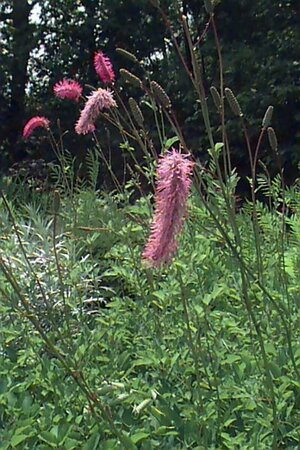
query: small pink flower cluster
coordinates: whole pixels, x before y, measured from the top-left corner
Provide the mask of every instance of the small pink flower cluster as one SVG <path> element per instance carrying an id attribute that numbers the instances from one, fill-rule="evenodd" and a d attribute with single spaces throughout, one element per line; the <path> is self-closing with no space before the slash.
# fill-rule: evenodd
<path id="1" fill-rule="evenodd" d="M 101 111 L 108 109 L 118 106 L 117 105 L 110 90 L 100 88 L 95 91 L 89 96 L 87 101 L 80 115 L 80 117 L 75 127 L 76 134 L 86 134 L 95 130 L 95 122 Z"/>
<path id="2" fill-rule="evenodd" d="M 41 128 L 49 129 L 50 122 L 49 121 L 46 117 L 42 116 L 36 116 L 32 118 L 26 123 L 26 124 L 23 130 L 23 135 L 24 139 L 28 139 L 36 128 L 43 127 Z"/>
<path id="3" fill-rule="evenodd" d="M 95 122 L 101 111 L 117 106 L 111 91 L 101 88 L 91 93 L 80 115 L 80 117 L 75 127 L 75 131 L 79 134 L 86 134 L 95 130 Z M 62 99 L 68 99 L 75 102 L 78 102 L 82 96 L 83 88 L 76 80 L 65 79 L 55 84 L 53 89 L 56 97 Z M 110 59 L 100 51 L 95 54 L 94 61 L 94 66 L 97 73 L 104 84 L 113 84 L 115 80 L 115 74 Z M 23 138 L 28 139 L 36 128 L 41 127 L 48 129 L 50 122 L 46 117 L 35 116 L 27 122 L 23 130 Z"/>
<path id="4" fill-rule="evenodd" d="M 99 52 L 95 54 L 94 61 L 94 66 L 96 71 L 103 83 L 108 84 L 113 84 L 115 80 L 115 74 L 113 69 L 112 64 L 109 58 L 102 53 L 104 52 L 99 51 Z"/>
<path id="5" fill-rule="evenodd" d="M 187 209 L 187 202 L 192 182 L 191 177 L 194 165 L 189 154 L 184 155 L 173 148 L 161 157 L 157 170 L 157 185 L 155 195 L 155 211 L 149 238 L 142 255 L 143 262 L 149 267 L 158 267 L 170 263 L 177 250 L 178 244 L 178 237 L 183 227 Z M 101 112 L 117 106 L 112 93 L 109 89 L 98 88 L 90 94 L 76 124 L 75 129 L 77 134 L 86 134 L 94 131 L 97 118 Z M 77 81 L 65 79 L 55 84 L 54 89 L 55 96 L 61 99 L 67 99 L 78 102 L 82 95 L 83 88 Z M 96 71 L 103 83 L 112 85 L 116 79 L 110 59 L 100 51 L 94 56 L 94 66 Z M 23 138 L 28 139 L 37 127 L 49 128 L 49 120 L 45 117 L 36 116 L 30 119 L 26 124 L 23 131 Z"/>
<path id="6" fill-rule="evenodd" d="M 173 149 L 161 157 L 157 170 L 157 184 L 155 196 L 155 211 L 150 235 L 142 256 L 146 266 L 151 267 L 159 267 L 170 262 L 177 250 L 178 243 L 177 240 L 178 236 L 182 230 L 187 209 L 187 202 L 190 191 L 191 183 L 191 177 L 194 165 L 190 159 L 190 155 L 184 155 Z"/>
<path id="7" fill-rule="evenodd" d="M 55 96 L 61 99 L 68 99 L 73 101 L 78 102 L 82 94 L 83 89 L 81 85 L 76 81 L 72 80 L 64 80 L 55 84 L 54 88 L 53 88 Z"/>

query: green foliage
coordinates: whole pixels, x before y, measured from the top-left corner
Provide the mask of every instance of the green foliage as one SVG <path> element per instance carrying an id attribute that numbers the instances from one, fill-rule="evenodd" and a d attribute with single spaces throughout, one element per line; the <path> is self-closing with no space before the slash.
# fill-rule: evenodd
<path id="1" fill-rule="evenodd" d="M 246 48 L 220 57 L 220 49 L 229 40 L 229 46 L 245 32 L 232 27 L 231 17 L 247 9 L 248 0 L 231 9 L 219 8 L 219 2 L 152 2 L 103 1 L 100 6 L 89 0 L 78 2 L 23 2 L 2 5 L 6 23 L 5 37 L 12 20 L 15 30 L 11 53 L 20 53 L 18 11 L 30 26 L 29 12 L 35 4 L 41 4 L 40 24 L 35 26 L 35 36 L 46 51 L 41 55 L 42 67 L 31 62 L 36 79 L 30 81 L 40 97 L 27 96 L 33 103 L 47 100 L 49 76 L 59 79 L 72 73 L 94 79 L 93 55 L 100 42 L 97 33 L 101 25 L 102 41 L 110 51 L 121 39 L 140 60 L 127 60 L 126 79 L 135 81 L 126 92 L 120 79 L 113 88 L 118 107 L 102 113 L 93 151 L 85 137 L 73 144 L 71 135 L 62 131 L 76 109 L 65 110 L 47 137 L 58 163 L 33 165 L 50 169 L 44 183 L 23 165 L 13 178 L 3 179 L 0 195 L 0 445 L 4 449 L 156 449 L 294 449 L 299 443 L 300 336 L 299 331 L 299 183 L 286 189 L 278 144 L 271 146 L 279 175 L 271 176 L 263 154 L 264 140 L 270 132 L 270 117 L 262 122 L 267 104 L 258 120 L 247 107 L 247 94 L 239 94 L 239 80 L 244 87 L 253 80 L 244 71 L 244 58 L 253 65 L 257 74 L 268 74 L 264 63 L 252 61 L 251 38 L 246 32 Z M 155 187 L 155 171 L 159 156 L 176 144 L 184 154 L 198 147 L 189 157 L 195 162 L 193 190 L 178 251 L 171 264 L 151 269 L 141 257 L 148 236 L 153 207 L 159 196 L 148 192 Z M 249 197 L 241 204 L 237 196 L 241 177 L 232 164 L 242 131 L 249 157 Z M 248 8 L 251 15 L 271 27 L 278 19 L 265 14 L 269 1 Z M 175 198 L 180 187 L 176 162 L 169 170 Z M 210 113 L 209 85 L 215 80 L 214 100 L 217 105 L 216 115 Z M 202 56 L 197 40 L 208 17 L 205 10 L 212 14 L 206 28 Z M 263 50 L 270 44 L 269 37 L 257 32 L 255 38 Z M 283 24 L 292 22 L 292 3 L 284 7 Z M 26 77 L 26 52 L 23 56 L 23 71 L 13 71 L 12 80 Z M 185 69 L 179 72 L 178 63 L 170 49 L 170 37 Z M 24 105 L 24 88 L 17 96 L 12 84 L 12 97 L 19 98 L 19 115 Z M 199 160 L 199 135 L 207 156 L 205 166 Z M 218 15 L 228 27 L 218 38 Z M 106 193 L 102 187 L 108 184 L 108 174 L 115 190 Z M 214 67 L 219 67 L 229 86 L 220 81 Z M 232 121 L 223 93 L 237 117 Z M 258 112 L 266 97 L 251 104 Z M 144 92 L 138 103 L 132 96 L 137 90 Z M 255 146 L 252 127 L 257 121 L 258 129 Z M 175 231 L 170 227 L 163 231 L 168 237 Z M 218 51 L 214 54 L 211 47 L 213 37 Z M 119 27 L 127 17 L 129 27 Z M 155 129 L 145 124 L 151 119 Z M 293 38 L 293 25 L 287 34 Z M 179 122 L 186 122 L 186 129 L 180 127 Z M 284 6 L 273 4 L 274 11 Z M 68 57 L 73 44 L 73 59 Z M 191 131 L 197 126 L 196 138 Z"/>
<path id="2" fill-rule="evenodd" d="M 56 244 L 63 277 L 64 303 L 53 251 L 53 215 L 49 205 L 39 210 L 29 204 L 20 206 L 13 212 L 26 253 L 50 303 L 49 310 L 18 245 L 9 216 L 1 209 L 1 244 L 3 253 L 48 337 L 65 356 L 72 355 L 71 363 L 74 370 L 83 372 L 87 383 L 102 401 L 113 411 L 114 421 L 128 439 L 127 448 L 252 448 L 269 449 L 272 441 L 270 430 L 272 411 L 255 332 L 243 304 L 240 275 L 234 259 L 227 250 L 223 238 L 214 227 L 211 217 L 194 197 L 191 202 L 191 211 L 176 260 L 168 269 L 158 272 L 143 268 L 140 263 L 141 251 L 147 237 L 145 228 L 149 220 L 149 204 L 146 197 L 131 205 L 120 201 L 120 195 L 113 198 L 82 188 L 71 198 L 62 196 Z M 66 449 L 87 448 L 124 448 L 105 421 L 95 418 L 85 396 L 30 323 L 11 288 L 2 276 L 1 284 L 8 296 L 1 299 L 0 448 L 57 448 Z M 279 422 L 279 448 L 294 449 L 299 439 L 299 388 L 288 352 L 285 330 L 277 325 L 281 320 L 277 310 L 265 298 L 255 281 L 249 288 L 249 294 L 262 331 L 276 394 Z M 263 241 L 264 283 L 280 306 L 284 296 L 275 273 L 282 274 L 280 261 L 275 258 L 277 241 L 270 237 L 276 229 L 280 230 L 281 218 L 258 204 L 257 208 Z M 289 222 L 293 230 L 285 261 L 291 309 L 290 324 L 293 331 L 292 343 L 297 365 L 300 370 L 298 319 L 295 307 L 298 302 L 299 259 L 297 255 L 299 219 L 296 212 Z M 246 259 L 250 265 L 255 264 L 254 244 L 250 217 L 245 206 L 244 214 L 239 217 Z M 190 350 L 189 337 L 182 300 L 183 295 L 188 305 L 190 317 L 190 332 L 197 351 L 197 367 Z M 294 205 L 298 210 L 299 200 Z"/>

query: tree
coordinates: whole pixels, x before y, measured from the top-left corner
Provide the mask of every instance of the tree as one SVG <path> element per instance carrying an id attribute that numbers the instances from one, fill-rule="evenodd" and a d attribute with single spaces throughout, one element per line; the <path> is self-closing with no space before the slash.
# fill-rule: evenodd
<path id="1" fill-rule="evenodd" d="M 2 69 L 2 80 L 9 81 L 9 88 L 4 90 L 2 101 L 2 115 L 4 126 L 1 131 L 2 136 L 7 140 L 8 148 L 12 151 L 17 151 L 16 146 L 21 133 L 25 109 L 25 90 L 28 79 L 28 73 L 27 69 L 30 53 L 35 44 L 34 34 L 35 30 L 34 24 L 30 23 L 30 13 L 36 2 L 36 1 L 29 2 L 26 0 L 14 0 L 11 2 L 6 2 L 2 3 L 0 12 L 3 25 L 1 30 L 8 54 L 4 60 L 7 64 L 6 71 Z"/>
<path id="2" fill-rule="evenodd" d="M 36 113 L 45 113 L 54 123 L 58 117 L 67 129 L 72 129 L 78 111 L 71 105 L 62 105 L 54 99 L 52 89 L 54 83 L 65 77 L 77 78 L 82 83 L 97 86 L 98 80 L 93 67 L 94 52 L 101 49 L 111 58 L 116 71 L 125 64 L 131 70 L 139 70 L 115 52 L 115 47 L 122 47 L 134 53 L 146 65 L 151 77 L 163 85 L 171 97 L 189 144 L 194 151 L 204 155 L 207 148 L 198 106 L 189 81 L 171 44 L 169 32 L 165 28 L 160 16 L 149 0 L 79 0 L 35 0 L 4 0 L 0 7 L 4 51 L 1 55 L 0 81 L 2 88 L 0 92 L 0 115 L 5 118 L 6 130 L 0 123 L 2 136 L 12 150 L 27 118 Z M 285 2 L 262 0 L 255 2 L 248 0 L 228 0 L 216 2 L 215 14 L 224 60 L 225 84 L 235 92 L 248 119 L 251 139 L 269 103 L 275 106 L 274 121 L 285 162 L 291 161 L 295 166 L 299 159 L 296 142 L 296 137 L 300 119 L 296 112 L 299 106 L 299 77 L 300 68 L 297 55 L 299 32 L 296 0 Z M 178 15 L 180 10 L 187 15 L 194 41 L 200 36 L 208 21 L 203 2 L 196 0 L 160 0 L 160 4 L 169 17 L 181 48 L 188 62 L 190 57 Z M 206 92 L 210 103 L 209 88 L 212 84 L 218 86 L 218 62 L 212 30 L 208 29 L 204 38 L 199 44 L 204 69 Z M 245 153 L 238 123 L 234 118 L 229 118 L 229 133 L 233 139 L 237 163 L 242 163 Z M 40 19 L 34 24 L 30 19 L 30 12 L 36 3 L 40 9 Z M 70 134 L 67 138 L 69 149 L 78 149 L 78 138 Z M 217 128 L 217 120 L 212 122 Z"/>

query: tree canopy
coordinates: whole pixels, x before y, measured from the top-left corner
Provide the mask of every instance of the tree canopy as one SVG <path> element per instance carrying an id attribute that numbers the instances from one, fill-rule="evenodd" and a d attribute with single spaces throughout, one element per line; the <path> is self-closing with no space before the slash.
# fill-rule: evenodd
<path id="1" fill-rule="evenodd" d="M 53 96 L 53 84 L 65 77 L 76 79 L 87 85 L 96 85 L 97 77 L 93 68 L 94 51 L 101 49 L 108 54 L 117 70 L 125 65 L 131 69 L 131 64 L 115 51 L 116 47 L 123 47 L 144 61 L 151 77 L 161 83 L 171 97 L 190 147 L 201 155 L 206 149 L 207 144 L 202 137 L 202 126 L 187 76 L 180 67 L 180 62 L 172 46 L 170 35 L 157 11 L 149 0 L 104 0 L 97 2 L 93 0 L 34 0 L 3 0 L 0 6 L 1 31 L 0 98 L 0 143 L 2 167 L 26 156 L 29 150 L 21 140 L 22 127 L 30 116 L 37 113 L 46 114 L 53 121 L 60 119 L 64 124 L 64 129 L 73 129 L 77 113 L 72 106 L 62 107 Z M 295 167 L 298 162 L 297 140 L 299 136 L 299 83 L 300 67 L 298 55 L 300 26 L 297 1 L 249 0 L 217 2 L 215 14 L 223 55 L 225 74 L 225 84 L 235 92 L 246 115 L 250 128 L 259 124 L 266 109 L 270 103 L 275 107 L 274 121 L 284 162 Z M 161 5 L 168 17 L 189 65 L 189 56 L 181 24 L 178 18 L 181 13 L 187 15 L 195 43 L 202 34 L 208 19 L 203 3 L 196 0 L 162 0 Z M 219 86 L 219 71 L 213 33 L 210 29 L 198 43 L 208 97 L 210 85 Z M 229 132 L 235 137 L 237 161 L 242 160 L 245 151 L 236 121 L 229 124 Z M 74 148 L 75 137 L 69 136 L 70 146 Z M 30 148 L 33 155 L 37 153 L 37 148 Z"/>

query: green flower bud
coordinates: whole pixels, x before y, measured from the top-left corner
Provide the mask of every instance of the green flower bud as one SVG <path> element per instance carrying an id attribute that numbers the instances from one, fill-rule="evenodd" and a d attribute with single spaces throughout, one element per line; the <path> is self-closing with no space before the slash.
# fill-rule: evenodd
<path id="1" fill-rule="evenodd" d="M 142 88 L 142 80 L 127 70 L 122 68 L 120 71 L 121 76 L 129 83 L 135 86 Z"/>
<path id="2" fill-rule="evenodd" d="M 262 128 L 266 129 L 266 128 L 270 126 L 273 112 L 273 106 L 269 106 L 266 111 L 262 122 Z"/>
<path id="3" fill-rule="evenodd" d="M 268 127 L 267 131 L 268 135 L 268 138 L 270 146 L 272 149 L 272 150 L 276 152 L 278 148 L 278 143 L 276 135 L 274 129 L 272 127 Z"/>
<path id="4" fill-rule="evenodd" d="M 220 95 L 216 87 L 212 86 L 211 85 L 210 92 L 211 94 L 215 105 L 218 111 L 220 111 L 222 107 L 222 103 Z"/>
<path id="5" fill-rule="evenodd" d="M 133 98 L 129 98 L 129 106 L 132 114 L 136 122 L 141 128 L 143 127 L 144 119 L 142 112 L 137 103 Z"/>
<path id="6" fill-rule="evenodd" d="M 231 109 L 233 113 L 239 117 L 243 117 L 243 114 L 238 101 L 231 89 L 227 88 L 225 88 L 225 95 Z"/>
<path id="7" fill-rule="evenodd" d="M 128 59 L 134 62 L 135 63 L 139 63 L 139 62 L 135 55 L 124 49 L 120 48 L 116 48 L 117 53 L 118 53 Z"/>
<path id="8" fill-rule="evenodd" d="M 155 81 L 151 81 L 151 85 L 152 91 L 156 99 L 161 105 L 167 109 L 171 107 L 171 101 L 169 97 L 163 88 Z"/>

